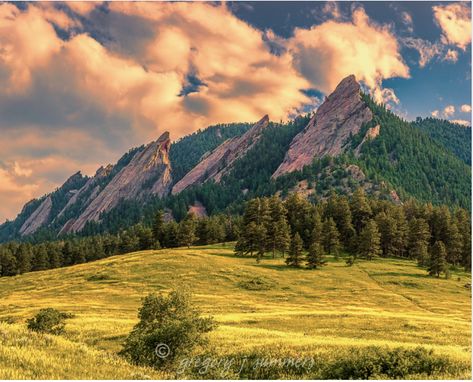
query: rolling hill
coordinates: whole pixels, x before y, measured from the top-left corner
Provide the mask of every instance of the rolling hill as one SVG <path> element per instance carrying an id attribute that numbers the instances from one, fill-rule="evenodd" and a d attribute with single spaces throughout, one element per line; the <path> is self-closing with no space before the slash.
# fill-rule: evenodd
<path id="1" fill-rule="evenodd" d="M 0 279 L 0 378 L 77 379 L 97 378 L 166 378 L 164 374 L 130 365 L 116 356 L 122 342 L 137 320 L 137 311 L 141 300 L 148 292 L 167 291 L 182 284 L 192 288 L 195 302 L 205 313 L 213 315 L 220 326 L 210 334 L 210 349 L 215 354 L 227 357 L 260 354 L 294 355 L 314 357 L 322 363 L 333 366 L 342 359 L 369 354 L 376 349 L 415 349 L 419 347 L 434 351 L 433 359 L 445 365 L 433 374 L 408 371 L 404 378 L 470 379 L 471 375 L 471 290 L 465 286 L 471 283 L 471 274 L 455 270 L 449 280 L 430 278 L 413 261 L 383 258 L 372 261 L 360 261 L 350 268 L 343 261 L 330 258 L 328 265 L 321 270 L 313 271 L 287 268 L 281 259 L 266 259 L 259 265 L 253 259 L 235 257 L 231 245 L 220 245 L 137 252 L 70 267 L 31 273 Z M 60 337 L 31 334 L 25 328 L 24 321 L 44 307 L 53 307 L 76 315 L 66 323 L 66 333 Z M 305 376 L 311 378 L 340 376 L 324 373 L 320 368 Z M 195 374 L 194 378 L 208 377 Z"/>

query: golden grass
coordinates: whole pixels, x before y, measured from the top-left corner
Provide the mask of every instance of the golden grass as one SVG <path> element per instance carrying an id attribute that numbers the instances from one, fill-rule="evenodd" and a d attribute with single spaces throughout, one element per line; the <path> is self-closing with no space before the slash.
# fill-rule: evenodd
<path id="1" fill-rule="evenodd" d="M 210 335 L 211 345 L 222 354 L 263 346 L 282 346 L 301 351 L 341 351 L 373 345 L 413 347 L 422 346 L 463 362 L 471 362 L 471 291 L 464 285 L 471 282 L 470 274 L 458 271 L 449 280 L 426 277 L 426 272 L 407 260 L 381 259 L 370 262 L 364 261 L 347 268 L 343 260 L 337 262 L 331 259 L 326 267 L 317 271 L 289 269 L 281 259 L 266 259 L 259 265 L 252 259 L 234 257 L 230 246 L 217 245 L 182 249 L 138 252 L 81 265 L 0 279 L 0 320 L 16 323 L 0 325 L 0 335 L 9 339 L 0 341 L 0 378 L 102 378 L 111 379 L 149 376 L 159 378 L 156 372 L 131 366 L 115 356 L 124 338 L 136 322 L 141 298 L 148 293 L 185 285 L 193 290 L 195 301 L 205 313 L 212 314 L 219 323 L 219 328 Z M 31 334 L 24 329 L 24 321 L 43 307 L 53 307 L 76 315 L 66 322 L 66 335 L 59 337 Z M 264 278 L 271 286 L 269 290 L 246 290 L 241 283 L 257 277 Z"/>

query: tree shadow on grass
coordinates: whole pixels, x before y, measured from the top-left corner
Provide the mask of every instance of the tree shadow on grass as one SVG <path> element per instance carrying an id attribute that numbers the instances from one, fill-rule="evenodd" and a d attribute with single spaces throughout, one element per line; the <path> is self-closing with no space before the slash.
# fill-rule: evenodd
<path id="1" fill-rule="evenodd" d="M 394 276 L 398 277 L 400 276 L 417 278 L 422 279 L 429 278 L 431 277 L 427 274 L 412 273 L 394 272 L 381 272 L 373 273 L 369 272 L 370 276 Z"/>

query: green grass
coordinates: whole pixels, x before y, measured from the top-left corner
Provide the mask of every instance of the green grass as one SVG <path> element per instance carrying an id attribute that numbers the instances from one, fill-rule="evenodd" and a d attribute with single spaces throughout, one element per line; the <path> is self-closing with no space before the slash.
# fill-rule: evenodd
<path id="1" fill-rule="evenodd" d="M 412 349 L 422 346 L 465 366 L 457 375 L 442 376 L 453 378 L 469 378 L 471 358 L 471 290 L 464 285 L 471 282 L 471 275 L 455 270 L 449 280 L 431 278 L 412 261 L 392 259 L 378 259 L 372 262 L 362 261 L 348 268 L 342 257 L 338 262 L 331 259 L 326 267 L 320 270 L 291 269 L 285 266 L 282 259 L 266 259 L 257 265 L 254 259 L 234 257 L 231 246 L 214 246 L 136 252 L 81 265 L 0 279 L 0 321 L 9 322 L 0 325 L 0 378 L 107 378 L 164 378 L 158 372 L 129 365 L 116 356 L 126 335 L 137 321 L 137 310 L 143 297 L 149 292 L 166 291 L 184 284 L 193 291 L 195 303 L 205 312 L 214 316 L 220 327 L 209 335 L 213 352 L 224 355 L 270 348 L 284 349 L 292 354 L 348 354 L 352 351 L 375 346 Z M 46 306 L 76 315 L 67 321 L 65 335 L 58 337 L 33 334 L 26 331 L 24 321 Z M 74 363 L 77 356 L 82 361 Z"/>

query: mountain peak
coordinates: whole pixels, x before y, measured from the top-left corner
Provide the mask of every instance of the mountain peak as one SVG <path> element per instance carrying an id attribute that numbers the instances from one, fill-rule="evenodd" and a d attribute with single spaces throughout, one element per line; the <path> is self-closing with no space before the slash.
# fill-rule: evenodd
<path id="1" fill-rule="evenodd" d="M 342 80 L 319 108 L 304 130 L 295 136 L 283 161 L 273 175 L 273 178 L 295 171 L 301 170 L 305 166 L 311 164 L 314 158 L 319 158 L 326 155 L 337 156 L 343 151 L 345 143 L 350 136 L 358 133 L 362 125 L 372 119 L 372 113 L 368 106 L 362 101 L 360 94 L 360 86 L 353 74 Z"/>
<path id="2" fill-rule="evenodd" d="M 202 184 L 209 180 L 219 183 L 224 175 L 228 174 L 236 160 L 244 156 L 259 140 L 264 130 L 269 124 L 269 115 L 265 115 L 247 131 L 243 135 L 229 139 L 224 142 L 212 151 L 204 155 L 202 160 L 178 182 L 172 187 L 172 194 L 177 194 L 193 184 Z"/>

